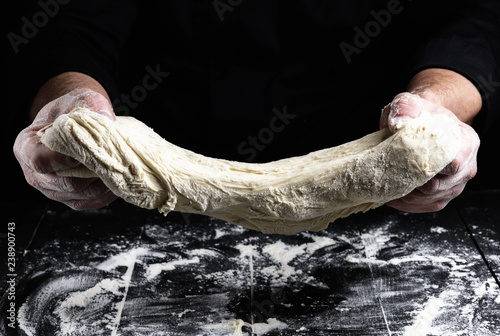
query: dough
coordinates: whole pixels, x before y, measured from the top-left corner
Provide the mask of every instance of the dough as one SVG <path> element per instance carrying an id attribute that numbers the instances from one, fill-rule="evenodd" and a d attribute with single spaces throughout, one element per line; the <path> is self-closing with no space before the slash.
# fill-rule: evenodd
<path id="1" fill-rule="evenodd" d="M 135 205 L 150 209 L 156 208 L 165 215 L 173 210 L 207 215 L 266 233 L 291 234 L 307 230 L 318 231 L 326 228 L 330 222 L 360 211 L 366 211 L 403 196 L 426 182 L 453 160 L 459 150 L 460 130 L 456 120 L 444 115 L 431 115 L 423 110 L 420 117 L 399 125 L 394 135 L 386 128 L 354 141 L 332 148 L 316 151 L 306 155 L 261 164 L 237 162 L 206 157 L 167 142 L 146 125 L 131 117 L 117 117 L 115 122 L 85 108 L 79 108 L 57 118 L 53 124 L 39 132 L 42 142 L 52 150 L 71 156 L 85 166 L 60 173 L 67 176 L 98 176 L 118 196 Z"/>

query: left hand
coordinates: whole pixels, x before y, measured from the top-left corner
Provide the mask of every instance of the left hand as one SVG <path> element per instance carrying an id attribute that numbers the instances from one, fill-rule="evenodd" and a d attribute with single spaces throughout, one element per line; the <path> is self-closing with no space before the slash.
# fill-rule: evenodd
<path id="1" fill-rule="evenodd" d="M 477 167 L 477 153 L 480 142 L 479 137 L 472 127 L 467 124 L 460 121 L 453 112 L 442 106 L 430 100 L 425 99 L 415 94 L 407 93 L 403 93 L 396 96 L 392 102 L 387 106 L 383 110 L 380 121 L 380 128 L 388 127 L 391 131 L 395 132 L 395 125 L 399 122 L 409 118 L 417 118 L 423 109 L 431 113 L 444 114 L 456 119 L 460 126 L 462 134 L 461 141 L 461 146 L 455 159 L 433 178 L 404 197 L 390 201 L 387 205 L 402 211 L 413 212 L 417 213 L 438 211 L 444 208 L 448 203 L 462 192 L 467 182 L 476 175 Z"/>

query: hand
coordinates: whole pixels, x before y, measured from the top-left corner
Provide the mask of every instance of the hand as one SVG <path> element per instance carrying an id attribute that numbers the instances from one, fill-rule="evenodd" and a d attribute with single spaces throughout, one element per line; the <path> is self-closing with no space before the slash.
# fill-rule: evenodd
<path id="1" fill-rule="evenodd" d="M 456 119 L 460 126 L 462 134 L 461 141 L 461 147 L 455 159 L 433 178 L 404 197 L 388 202 L 387 205 L 402 211 L 415 212 L 431 212 L 440 210 L 446 206 L 450 201 L 462 192 L 467 182 L 476 175 L 477 165 L 476 157 L 480 142 L 477 134 L 469 125 L 459 121 L 455 114 L 446 108 L 429 100 L 422 98 L 415 94 L 403 93 L 395 97 L 391 104 L 384 108 L 380 121 L 380 128 L 388 127 L 391 131 L 395 132 L 395 127 L 397 123 L 409 118 L 414 118 L 418 117 L 423 109 L 431 113 L 444 114 Z"/>
<path id="2" fill-rule="evenodd" d="M 63 177 L 58 176 L 55 172 L 79 166 L 79 162 L 72 158 L 50 150 L 39 141 L 37 131 L 53 122 L 59 115 L 67 113 L 78 106 L 85 106 L 92 110 L 115 120 L 113 110 L 108 100 L 100 93 L 86 89 L 76 89 L 48 103 L 39 111 L 31 125 L 25 129 L 18 135 L 14 144 L 14 153 L 21 166 L 28 183 L 43 193 L 46 197 L 63 203 L 76 210 L 95 209 L 107 205 L 117 198 L 104 184 L 99 178 L 85 178 Z"/>

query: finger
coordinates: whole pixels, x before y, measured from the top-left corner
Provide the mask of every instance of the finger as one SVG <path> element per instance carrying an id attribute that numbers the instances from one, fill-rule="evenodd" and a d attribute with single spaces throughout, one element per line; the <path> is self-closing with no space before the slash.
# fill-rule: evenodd
<path id="1" fill-rule="evenodd" d="M 480 144 L 480 140 L 478 135 L 473 128 L 466 124 L 461 123 L 462 132 L 461 149 L 458 153 L 454 160 L 443 169 L 439 174 L 450 175 L 455 175 L 460 173 L 465 170 L 470 170 L 469 175 L 469 180 L 474 177 L 477 170 L 477 155 Z"/>
<path id="2" fill-rule="evenodd" d="M 451 189 L 438 195 L 429 196 L 424 194 L 419 194 L 419 190 L 414 190 L 409 195 L 386 203 L 389 206 L 398 209 L 398 210 L 416 213 L 423 213 L 440 211 L 449 204 L 449 202 L 461 193 L 466 185 L 464 184 Z"/>
<path id="3" fill-rule="evenodd" d="M 95 209 L 107 205 L 117 198 L 104 184 L 100 179 L 94 178 L 83 178 L 61 177 L 53 173 L 47 174 L 41 174 L 31 171 L 26 167 L 22 167 L 28 183 L 43 193 L 46 197 L 63 203 L 76 210 Z"/>
<path id="4" fill-rule="evenodd" d="M 409 212 L 414 213 L 423 213 L 436 212 L 442 210 L 449 202 L 449 200 L 442 200 L 438 201 L 428 204 L 415 204 L 407 203 L 402 200 L 398 199 L 386 203 L 386 205 L 401 211 Z"/>
<path id="5" fill-rule="evenodd" d="M 397 209 L 403 211 L 418 213 L 433 212 L 443 209 L 448 203 L 462 192 L 465 186 L 465 183 L 456 186 L 450 189 L 430 196 L 423 193 L 418 190 L 414 190 L 409 194 L 403 197 L 386 203 L 386 205 Z"/>
<path id="6" fill-rule="evenodd" d="M 439 174 L 421 186 L 415 189 L 419 191 L 428 196 L 434 195 L 447 190 L 450 190 L 459 185 L 464 185 L 476 175 L 477 171 L 477 166 L 476 161 L 472 161 L 471 163 L 466 165 L 466 170 L 465 168 L 454 174 L 447 175 L 445 174 Z"/>
<path id="7" fill-rule="evenodd" d="M 428 197 L 435 195 L 448 190 L 461 182 L 462 178 L 456 175 L 449 175 L 451 176 L 443 175 L 436 175 L 436 176 L 421 186 L 414 189 L 419 192 L 419 193 Z"/>
<path id="8" fill-rule="evenodd" d="M 401 124 L 411 119 L 417 118 L 423 110 L 429 111 L 433 114 L 444 114 L 458 121 L 458 119 L 454 113 L 440 105 L 439 105 L 432 101 L 422 98 L 415 94 L 406 92 L 397 95 L 389 105 L 385 107 L 382 111 L 380 122 L 380 128 L 388 127 L 393 132 L 397 131 Z"/>
<path id="9" fill-rule="evenodd" d="M 70 95 L 76 98 L 76 101 L 79 107 L 86 107 L 92 111 L 96 112 L 105 116 L 112 120 L 116 120 L 116 117 L 113 111 L 113 109 L 109 101 L 101 94 L 97 92 L 90 90 L 78 89 L 71 92 L 70 91 Z"/>
<path id="10" fill-rule="evenodd" d="M 107 191 L 108 189 L 102 182 L 102 181 L 96 178 L 84 178 L 64 177 L 60 177 L 52 173 L 50 174 L 40 174 L 36 177 L 35 186 L 44 193 L 49 194 L 53 197 L 59 195 L 56 200 L 61 201 L 72 199 L 82 199 L 96 197 Z"/>
<path id="11" fill-rule="evenodd" d="M 438 176 L 449 176 L 451 177 L 456 176 L 460 176 L 467 181 L 471 179 L 476 175 L 477 171 L 477 164 L 476 160 L 474 155 L 474 157 L 470 157 L 465 160 L 463 160 L 456 158 L 449 164 L 439 172 Z"/>
<path id="12" fill-rule="evenodd" d="M 442 190 L 436 192 L 431 194 L 427 194 L 417 189 L 413 190 L 412 192 L 405 196 L 400 199 L 409 204 L 431 204 L 438 201 L 448 199 L 446 200 L 450 200 L 454 198 L 460 194 L 463 190 L 466 184 L 467 183 L 460 183 L 449 188 Z"/>
<path id="13" fill-rule="evenodd" d="M 31 125 L 20 133 L 16 139 L 14 146 L 14 152 L 17 159 L 25 165 L 40 173 L 47 173 L 72 168 L 79 164 L 76 160 L 49 150 L 44 145 L 40 143 L 37 131 L 50 124 L 60 115 L 68 112 L 77 107 L 86 107 L 98 113 L 106 116 L 112 120 L 116 119 L 111 105 L 107 99 L 99 93 L 91 90 L 81 89 L 77 89 L 49 103 L 41 109 L 37 116 Z"/>
<path id="14" fill-rule="evenodd" d="M 423 185 L 417 188 L 418 189 L 426 194 L 430 194 L 434 193 L 438 191 L 447 189 L 459 184 L 465 184 L 476 176 L 477 172 L 477 163 L 475 159 L 471 159 L 470 162 L 453 162 L 444 168 L 440 173 Z"/>
<path id="15" fill-rule="evenodd" d="M 99 197 L 91 199 L 82 199 L 84 200 L 79 199 L 67 201 L 65 204 L 71 208 L 75 210 L 85 210 L 98 209 L 104 207 L 108 205 L 118 198 L 118 197 L 108 190 L 109 191 Z"/>
<path id="16" fill-rule="evenodd" d="M 24 130 L 18 137 L 14 145 L 14 153 L 19 162 L 33 171 L 42 174 L 46 174 L 75 167 L 80 164 L 78 161 L 68 156 L 52 151 L 40 142 L 36 133 L 29 130 Z"/>
<path id="17" fill-rule="evenodd" d="M 390 102 L 389 104 L 385 106 L 382 110 L 380 119 L 379 128 L 382 129 L 387 128 L 388 126 L 388 117 L 391 110 L 391 108 L 392 104 Z"/>
<path id="18" fill-rule="evenodd" d="M 75 89 L 51 102 L 44 106 L 38 113 L 30 128 L 36 131 L 54 122 L 55 119 L 59 116 L 70 112 L 76 108 L 86 108 L 106 116 L 112 120 L 116 119 L 110 102 L 100 93 L 86 89 Z"/>
<path id="19" fill-rule="evenodd" d="M 73 193 L 59 191 L 49 190 L 42 190 L 45 196 L 56 201 L 61 202 L 67 204 L 73 202 L 80 201 L 84 201 L 89 202 L 93 200 L 98 200 L 110 193 L 114 195 L 109 189 L 100 187 L 95 188 L 90 187 L 88 188 L 94 190 L 89 190 L 85 189 L 78 192 L 71 192 Z M 99 188 L 100 192 L 96 192 Z"/>
<path id="20" fill-rule="evenodd" d="M 117 198 L 101 180 L 93 178 L 89 179 L 83 179 L 72 177 L 59 177 L 54 174 L 48 174 L 42 176 L 39 183 L 47 187 L 38 189 L 49 198 L 67 205 L 76 210 L 93 209 L 107 205 Z"/>
<path id="21" fill-rule="evenodd" d="M 384 107 L 381 114 L 379 127 L 381 129 L 389 127 L 392 132 L 395 132 L 399 123 L 403 122 L 411 118 L 415 118 L 419 116 L 422 109 L 422 102 L 419 96 L 409 93 L 405 92 L 395 96 L 391 103 Z"/>
<path id="22" fill-rule="evenodd" d="M 416 95 L 408 93 L 402 93 L 395 97 L 390 105 L 390 110 L 387 115 L 387 125 L 392 132 L 395 132 L 405 122 L 411 119 L 417 118 L 420 114 L 423 108 L 423 102 L 421 98 Z"/>

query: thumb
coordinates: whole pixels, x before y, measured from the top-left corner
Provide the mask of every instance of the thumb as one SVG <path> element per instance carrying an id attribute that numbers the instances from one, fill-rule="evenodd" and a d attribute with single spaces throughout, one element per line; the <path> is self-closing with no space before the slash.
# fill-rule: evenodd
<path id="1" fill-rule="evenodd" d="M 388 127 L 392 132 L 396 132 L 401 126 L 403 124 L 411 119 L 419 117 L 423 108 L 423 103 L 421 98 L 417 95 L 409 93 L 401 93 L 395 97 L 391 103 L 384 110 L 382 116 L 381 122 L 381 126 Z"/>
<path id="2" fill-rule="evenodd" d="M 77 89 L 70 93 L 78 100 L 77 106 L 82 105 L 88 108 L 93 111 L 105 116 L 114 121 L 116 118 L 111 104 L 105 96 L 98 92 L 86 89 Z"/>

